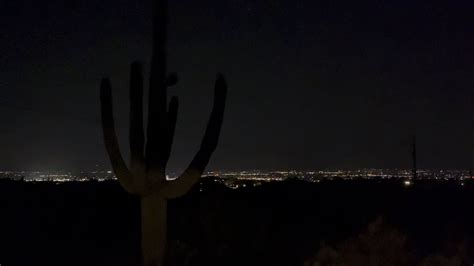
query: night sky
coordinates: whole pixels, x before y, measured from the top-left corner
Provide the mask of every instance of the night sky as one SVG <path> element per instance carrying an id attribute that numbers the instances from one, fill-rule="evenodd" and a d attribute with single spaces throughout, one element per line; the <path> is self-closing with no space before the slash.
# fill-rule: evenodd
<path id="1" fill-rule="evenodd" d="M 211 108 L 216 72 L 224 72 L 229 84 L 228 103 L 220 141 L 208 169 L 310 169 L 375 167 L 380 168 L 411 167 L 411 137 L 417 134 L 419 168 L 468 168 L 473 166 L 474 136 L 474 3 L 467 0 L 433 1 L 395 0 L 391 1 L 205 0 L 172 0 L 170 4 L 169 49 L 169 70 L 178 72 L 180 81 L 168 94 L 180 96 L 180 108 L 176 136 L 171 159 L 171 170 L 185 167 L 198 148 Z M 0 170 L 86 170 L 110 168 L 102 139 L 99 104 L 99 82 L 104 75 L 111 77 L 114 89 L 115 113 L 124 154 L 127 147 L 129 66 L 133 60 L 140 60 L 148 67 L 151 49 L 151 0 L 46 0 L 42 1 L 2 0 L 0 4 Z"/>

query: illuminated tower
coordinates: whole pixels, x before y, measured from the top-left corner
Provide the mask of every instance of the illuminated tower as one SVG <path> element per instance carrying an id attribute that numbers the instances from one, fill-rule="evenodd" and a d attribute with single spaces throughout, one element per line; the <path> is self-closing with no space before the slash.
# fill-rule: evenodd
<path id="1" fill-rule="evenodd" d="M 416 142 L 416 134 L 413 138 L 412 149 L 412 157 L 413 165 L 412 172 L 412 176 L 414 180 L 417 179 L 417 159 Z"/>

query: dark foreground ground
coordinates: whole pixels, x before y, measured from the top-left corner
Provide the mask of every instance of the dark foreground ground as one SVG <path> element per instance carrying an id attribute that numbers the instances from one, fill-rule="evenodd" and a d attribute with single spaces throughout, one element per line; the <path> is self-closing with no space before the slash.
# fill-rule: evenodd
<path id="1" fill-rule="evenodd" d="M 343 181 L 312 184 L 296 181 L 289 181 L 233 190 L 207 180 L 183 198 L 170 202 L 169 213 L 169 244 L 168 259 L 171 265 L 302 265 L 305 260 L 315 254 L 323 242 L 333 245 L 362 231 L 379 215 L 383 215 L 387 222 L 408 236 L 410 247 L 415 256 L 424 256 L 442 249 L 445 242 L 474 240 L 474 186 L 469 182 L 462 186 L 455 182 L 436 183 L 432 182 L 416 183 L 411 187 L 404 187 L 401 181 Z M 95 182 L 55 184 L 51 183 L 29 183 L 0 180 L 0 262 L 1 266 L 20 265 L 137 265 L 139 261 L 139 200 L 126 194 L 116 182 Z"/>

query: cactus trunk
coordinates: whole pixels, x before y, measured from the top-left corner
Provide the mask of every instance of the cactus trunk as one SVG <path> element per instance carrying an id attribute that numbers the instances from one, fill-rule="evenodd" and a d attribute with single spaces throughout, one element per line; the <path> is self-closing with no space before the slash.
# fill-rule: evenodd
<path id="1" fill-rule="evenodd" d="M 152 194 L 141 198 L 141 232 L 142 236 L 141 243 L 142 247 L 143 265 L 146 266 L 160 266 L 162 265 L 165 252 L 166 243 L 167 213 L 167 200 L 156 194 Z"/>

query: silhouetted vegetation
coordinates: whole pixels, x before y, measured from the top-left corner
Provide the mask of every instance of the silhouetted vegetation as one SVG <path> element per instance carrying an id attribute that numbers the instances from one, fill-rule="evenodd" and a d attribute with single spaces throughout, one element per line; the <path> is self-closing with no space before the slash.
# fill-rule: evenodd
<path id="1" fill-rule="evenodd" d="M 169 159 L 175 130 L 178 108 L 178 97 L 173 97 L 168 107 L 167 88 L 177 83 L 177 78 L 175 74 L 168 75 L 166 65 L 166 52 L 167 0 L 155 0 L 154 5 L 154 16 L 153 51 L 151 65 L 147 135 L 145 141 L 143 122 L 143 85 L 142 68 L 139 63 L 133 63 L 131 67 L 130 88 L 130 130 L 129 137 L 131 156 L 129 168 L 125 163 L 120 151 L 114 125 L 111 85 L 109 79 L 103 79 L 101 85 L 101 96 L 102 124 L 106 148 L 114 171 L 122 187 L 130 193 L 141 197 L 141 245 L 144 265 L 149 266 L 162 265 L 166 245 L 167 205 L 167 200 L 182 196 L 192 188 L 199 180 L 217 145 L 224 114 L 227 86 L 223 76 L 218 75 L 215 87 L 215 93 L 214 104 L 205 134 L 199 150 L 188 167 L 178 179 L 173 181 L 166 180 L 166 166 Z"/>
<path id="2" fill-rule="evenodd" d="M 469 265 L 473 258 L 469 256 L 465 241 L 460 241 L 455 243 L 454 249 L 444 251 L 440 254 L 430 255 L 424 258 L 416 258 L 415 253 L 410 247 L 407 235 L 390 226 L 384 221 L 382 217 L 378 217 L 374 222 L 370 223 L 366 231 L 339 244 L 338 248 L 333 248 L 329 246 L 323 246 L 313 258 L 309 259 L 305 262 L 305 266 L 335 266 L 339 265 L 368 266 L 377 266 L 381 265 L 390 266 L 418 265 L 423 266 L 447 265 L 454 266 Z"/>

